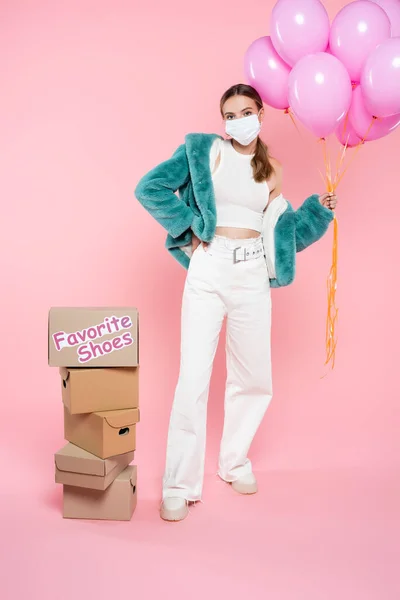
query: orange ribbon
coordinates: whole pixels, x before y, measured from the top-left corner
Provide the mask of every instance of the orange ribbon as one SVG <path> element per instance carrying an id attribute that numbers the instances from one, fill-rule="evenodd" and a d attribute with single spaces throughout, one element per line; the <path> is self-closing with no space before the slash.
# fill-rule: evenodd
<path id="1" fill-rule="evenodd" d="M 338 222 L 335 214 L 333 225 L 334 225 L 332 255 L 332 261 L 330 271 L 327 280 L 327 287 L 328 305 L 326 323 L 326 356 L 325 365 L 331 363 L 332 370 L 335 364 L 337 340 L 336 328 L 338 317 L 338 309 L 336 305 L 337 278 L 338 264 Z M 326 140 L 322 138 L 323 146 L 323 156 L 325 168 L 325 175 L 324 179 L 328 193 L 334 193 L 342 180 L 345 174 L 354 160 L 365 141 L 377 117 L 374 117 L 367 131 L 356 147 L 353 155 L 347 166 L 343 169 L 345 159 L 348 147 L 348 138 L 343 148 L 339 150 L 335 175 L 333 179 L 330 161 L 327 150 Z M 344 132 L 346 132 L 348 116 L 344 123 Z"/>
<path id="2" fill-rule="evenodd" d="M 326 322 L 326 356 L 325 365 L 331 364 L 331 368 L 334 368 L 336 356 L 337 336 L 336 329 L 338 318 L 338 309 L 336 305 L 337 278 L 338 268 L 338 223 L 336 215 L 334 213 L 333 226 L 333 235 L 332 258 L 331 266 L 327 280 L 327 296 L 328 304 Z M 342 179 L 357 155 L 361 147 L 364 143 L 377 117 L 374 117 L 367 131 L 355 148 L 354 154 L 348 164 L 344 167 L 345 158 L 348 148 L 348 137 L 344 146 L 339 151 L 336 163 L 335 172 L 333 176 L 331 163 L 325 137 L 319 140 L 322 144 L 323 159 L 325 170 L 324 174 L 319 171 L 325 186 L 328 193 L 334 194 Z M 289 115 L 299 134 L 302 137 L 294 117 L 290 109 L 286 109 L 285 113 Z M 348 115 L 346 115 L 344 123 L 344 133 L 346 132 L 348 120 Z"/>

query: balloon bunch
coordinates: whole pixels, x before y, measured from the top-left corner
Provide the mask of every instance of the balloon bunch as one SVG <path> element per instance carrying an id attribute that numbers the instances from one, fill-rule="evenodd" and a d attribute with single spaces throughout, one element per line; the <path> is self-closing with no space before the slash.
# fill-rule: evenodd
<path id="1" fill-rule="evenodd" d="M 400 0 L 356 0 L 345 6 L 330 23 L 326 9 L 320 0 L 278 0 L 271 13 L 270 35 L 255 40 L 245 54 L 245 69 L 247 80 L 259 93 L 265 103 L 296 118 L 322 141 L 325 170 L 324 180 L 328 191 L 335 191 L 348 167 L 343 168 L 347 148 L 356 148 L 355 155 L 364 143 L 373 141 L 392 133 L 400 124 Z M 335 329 L 337 310 L 335 303 L 337 268 L 337 221 L 335 216 L 332 265 L 328 280 L 328 308 L 326 342 L 327 352 L 326 364 L 331 362 L 334 367 L 336 342 Z M 342 146 L 336 166 L 336 173 L 332 173 L 330 160 L 327 154 L 326 137 L 334 133 Z"/>

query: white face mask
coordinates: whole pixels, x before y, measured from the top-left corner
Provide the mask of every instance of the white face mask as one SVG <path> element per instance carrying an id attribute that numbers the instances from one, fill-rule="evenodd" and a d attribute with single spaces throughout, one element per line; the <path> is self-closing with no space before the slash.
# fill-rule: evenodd
<path id="1" fill-rule="evenodd" d="M 258 135 L 261 129 L 261 124 L 258 118 L 259 113 L 244 117 L 238 118 L 236 119 L 226 120 L 225 127 L 226 134 L 233 138 L 241 145 L 246 146 L 250 144 Z"/>

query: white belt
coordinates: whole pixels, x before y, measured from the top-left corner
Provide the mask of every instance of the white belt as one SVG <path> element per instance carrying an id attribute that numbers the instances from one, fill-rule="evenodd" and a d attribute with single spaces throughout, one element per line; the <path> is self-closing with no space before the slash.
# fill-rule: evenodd
<path id="1" fill-rule="evenodd" d="M 261 243 L 253 247 L 251 246 L 240 246 L 236 247 L 233 251 L 233 262 L 236 263 L 241 261 L 245 261 L 257 258 L 264 252 L 263 247 Z"/>
<path id="2" fill-rule="evenodd" d="M 246 261 L 257 258 L 264 255 L 264 246 L 261 237 L 250 243 L 246 240 L 247 243 L 240 244 L 240 239 L 231 239 L 216 235 L 208 245 L 206 250 L 211 256 L 214 252 L 220 256 L 233 261 L 234 264 L 244 261 Z M 236 247 L 235 244 L 239 244 Z"/>

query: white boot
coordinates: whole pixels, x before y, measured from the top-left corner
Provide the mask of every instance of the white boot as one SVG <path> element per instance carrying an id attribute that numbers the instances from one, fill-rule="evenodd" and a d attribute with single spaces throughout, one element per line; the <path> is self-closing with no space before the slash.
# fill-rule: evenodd
<path id="1" fill-rule="evenodd" d="M 242 477 L 236 480 L 231 484 L 233 489 L 237 492 L 241 494 L 255 494 L 258 490 L 257 481 L 253 473 L 249 473 L 249 474 Z"/>
<path id="2" fill-rule="evenodd" d="M 189 511 L 188 506 L 188 502 L 184 499 L 175 497 L 165 498 L 162 503 L 160 511 L 160 515 L 163 520 L 170 521 L 179 521 L 185 519 L 187 516 Z"/>

